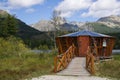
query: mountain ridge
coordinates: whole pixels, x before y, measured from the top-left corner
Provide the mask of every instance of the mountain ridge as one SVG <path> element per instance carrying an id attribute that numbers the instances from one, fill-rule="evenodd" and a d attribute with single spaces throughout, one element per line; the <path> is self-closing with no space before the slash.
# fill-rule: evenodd
<path id="1" fill-rule="evenodd" d="M 117 28 L 116 27 L 120 28 L 120 16 L 116 15 L 110 15 L 112 16 L 103 17 L 99 19 L 98 20 L 97 22 L 107 25 L 108 27 L 115 28 L 113 27 Z"/>
<path id="2" fill-rule="evenodd" d="M 113 29 L 118 28 L 119 30 L 120 26 L 120 16 L 112 15 L 111 16 L 103 17 L 99 18 L 97 21 L 93 22 L 75 22 L 77 21 L 69 22 L 63 22 L 63 24 L 60 24 L 59 29 L 60 30 L 65 31 L 63 30 L 68 31 L 73 31 L 71 30 L 75 31 L 87 29 L 89 27 L 92 29 L 90 30 L 95 30 L 95 27 L 93 27 L 93 23 L 94 24 L 97 26 L 96 24 L 100 25 L 98 26 L 103 25 L 107 27 L 112 29 L 113 27 Z M 50 20 L 45 21 L 47 20 L 42 20 L 32 25 L 32 27 L 39 30 L 40 31 L 54 31 L 54 27 L 55 28 L 53 24 L 49 23 L 52 21 Z M 47 26 L 43 26 L 46 25 L 45 22 L 46 23 L 47 21 Z M 52 29 L 51 27 L 52 24 Z"/>

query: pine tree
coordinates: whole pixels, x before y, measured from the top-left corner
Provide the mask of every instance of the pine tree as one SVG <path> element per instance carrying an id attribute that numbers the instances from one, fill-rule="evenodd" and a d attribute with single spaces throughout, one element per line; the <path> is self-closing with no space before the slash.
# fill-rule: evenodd
<path id="1" fill-rule="evenodd" d="M 17 20 L 13 17 L 15 16 L 8 15 L 7 20 L 8 32 L 9 35 L 16 35 L 17 31 L 18 31 L 17 28 Z"/>
<path id="2" fill-rule="evenodd" d="M 8 29 L 7 31 L 8 27 L 8 26 L 6 22 L 6 18 L 3 18 L 1 15 L 0 17 L 0 37 L 7 37 L 8 35 Z"/>
<path id="3" fill-rule="evenodd" d="M 14 35 L 15 36 L 18 30 L 17 27 L 17 22 L 15 21 L 17 21 L 14 16 L 12 16 L 8 14 L 8 16 L 4 17 L 5 16 L 0 16 L 0 37 L 8 37 L 12 35 Z"/>

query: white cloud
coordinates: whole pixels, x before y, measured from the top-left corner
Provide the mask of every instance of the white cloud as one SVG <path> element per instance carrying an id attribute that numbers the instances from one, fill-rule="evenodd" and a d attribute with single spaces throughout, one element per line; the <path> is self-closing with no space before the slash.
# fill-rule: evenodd
<path id="1" fill-rule="evenodd" d="M 13 7 L 30 7 L 34 5 L 42 4 L 44 1 L 45 0 L 8 0 L 8 4 Z"/>
<path id="2" fill-rule="evenodd" d="M 88 12 L 83 13 L 82 16 L 85 17 L 91 16 L 96 17 L 102 17 L 112 15 L 120 15 L 120 1 L 116 0 L 96 0 L 98 1 L 94 2 L 93 3 L 90 7 L 88 11 Z"/>
<path id="3" fill-rule="evenodd" d="M 55 6 L 55 10 L 61 11 L 63 13 L 60 13 L 64 16 L 63 17 L 67 16 L 66 17 L 70 16 L 76 11 L 88 8 L 91 4 L 92 1 L 90 0 L 64 0 L 60 3 L 59 4 L 56 8 Z"/>
<path id="4" fill-rule="evenodd" d="M 35 9 L 31 8 L 30 8 L 26 10 L 27 13 L 31 13 L 35 12 Z"/>
<path id="5" fill-rule="evenodd" d="M 59 15 L 62 17 L 69 17 L 74 14 L 72 13 L 74 12 L 69 11 L 65 12 L 63 12 Z"/>
<path id="6" fill-rule="evenodd" d="M 14 9 L 25 8 L 26 10 L 26 12 L 34 12 L 35 11 L 32 7 L 35 5 L 40 5 L 45 1 L 43 0 L 3 0 L 5 1 L 0 1 L 0 9 L 6 10 L 10 11 Z"/>
<path id="7" fill-rule="evenodd" d="M 55 10 L 58 10 L 62 12 L 61 15 L 64 17 L 68 17 L 69 15 L 69 17 L 76 13 L 76 11 L 80 11 L 80 16 L 84 17 L 88 17 L 90 16 L 98 18 L 100 17 L 112 15 L 120 15 L 120 1 L 118 0 L 95 0 L 97 1 L 93 0 L 95 1 L 91 0 L 63 0 L 63 1 L 59 3 L 59 5 L 55 7 Z M 85 11 L 87 12 L 82 12 Z"/>

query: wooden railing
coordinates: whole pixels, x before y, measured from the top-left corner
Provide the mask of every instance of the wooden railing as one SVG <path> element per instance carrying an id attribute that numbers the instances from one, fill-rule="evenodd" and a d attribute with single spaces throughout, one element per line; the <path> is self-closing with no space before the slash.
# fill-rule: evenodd
<path id="1" fill-rule="evenodd" d="M 74 55 L 75 46 L 73 45 L 71 45 L 66 52 L 60 55 L 57 55 L 54 60 L 54 72 L 56 72 L 60 71 L 64 69 L 68 66 L 69 62 L 71 61 L 74 56 Z"/>
<path id="2" fill-rule="evenodd" d="M 91 74 L 95 74 L 95 70 L 94 57 L 90 49 L 90 48 L 89 46 L 87 51 L 86 58 L 86 68 Z"/>

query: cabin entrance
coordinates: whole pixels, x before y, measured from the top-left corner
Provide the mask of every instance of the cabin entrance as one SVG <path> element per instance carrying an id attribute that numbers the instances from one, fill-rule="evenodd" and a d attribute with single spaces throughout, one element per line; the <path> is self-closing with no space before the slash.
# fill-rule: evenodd
<path id="1" fill-rule="evenodd" d="M 78 37 L 78 56 L 81 57 L 85 57 L 86 55 L 87 49 L 89 45 L 89 37 L 87 36 L 82 36 Z"/>

